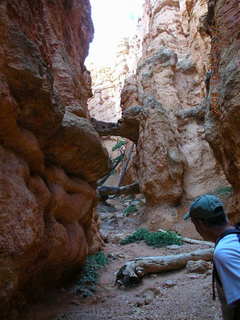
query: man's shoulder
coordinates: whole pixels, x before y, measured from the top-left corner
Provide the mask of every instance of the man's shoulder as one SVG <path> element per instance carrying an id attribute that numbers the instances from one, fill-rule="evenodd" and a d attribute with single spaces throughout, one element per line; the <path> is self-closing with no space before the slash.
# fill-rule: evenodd
<path id="1" fill-rule="evenodd" d="M 240 242 L 239 238 L 237 234 L 228 234 L 219 241 L 215 248 L 214 253 L 214 257 L 217 258 L 221 258 L 221 259 L 225 257 L 226 258 L 232 255 L 233 254 L 238 254 L 240 257 Z"/>

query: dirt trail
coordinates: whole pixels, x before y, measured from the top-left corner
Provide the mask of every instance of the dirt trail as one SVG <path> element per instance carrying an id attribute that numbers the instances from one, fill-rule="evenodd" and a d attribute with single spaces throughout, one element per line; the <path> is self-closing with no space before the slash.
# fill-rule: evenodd
<path id="1" fill-rule="evenodd" d="M 104 249 L 105 254 L 109 256 L 109 264 L 102 269 L 100 281 L 95 295 L 84 299 L 74 294 L 71 289 L 65 290 L 62 289 L 57 292 L 48 295 L 43 303 L 34 306 L 23 319 L 30 320 L 104 320 L 108 319 L 115 320 L 158 320 L 162 319 L 167 320 L 221 320 L 220 309 L 218 301 L 212 301 L 211 284 L 211 268 L 204 274 L 187 273 L 186 269 L 177 271 L 151 275 L 144 278 L 142 283 L 137 287 L 129 289 L 119 289 L 114 285 L 116 273 L 125 261 L 141 256 L 176 254 L 183 252 L 188 252 L 205 246 L 186 244 L 182 246 L 173 246 L 158 249 L 149 247 L 142 242 L 130 244 L 123 246 L 119 244 L 119 240 L 125 234 L 131 233 L 136 227 L 137 221 L 136 217 L 139 213 L 132 214 L 128 217 L 123 215 L 121 205 L 116 203 L 117 210 L 103 206 L 100 209 L 103 223 L 102 226 L 102 231 L 108 239 Z"/>

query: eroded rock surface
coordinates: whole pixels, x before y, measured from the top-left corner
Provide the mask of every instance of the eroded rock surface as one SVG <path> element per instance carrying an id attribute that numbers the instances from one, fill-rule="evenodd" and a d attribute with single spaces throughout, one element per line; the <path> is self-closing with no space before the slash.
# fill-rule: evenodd
<path id="1" fill-rule="evenodd" d="M 129 73 L 121 92 L 121 99 L 120 104 L 123 111 L 122 118 L 117 123 L 95 122 L 95 126 L 100 134 L 119 135 L 129 138 L 137 144 L 137 150 L 132 158 L 128 173 L 127 184 L 138 180 L 141 188 L 148 200 L 147 203 L 151 206 L 161 205 L 165 203 L 179 203 L 181 198 L 192 199 L 200 194 L 213 191 L 218 187 L 228 184 L 221 169 L 205 136 L 204 120 L 207 109 L 207 97 L 209 89 L 210 61 L 210 37 L 206 21 L 208 20 L 208 6 L 207 1 L 152 1 L 144 1 L 144 12 L 139 24 L 138 40 L 135 39 L 138 61 L 129 66 Z M 125 116 L 134 106 L 138 106 L 146 117 L 135 115 L 135 121 L 130 122 L 131 133 L 129 136 L 129 127 Z M 153 109 L 147 107 L 145 102 L 148 98 L 153 99 L 163 109 L 165 114 L 163 118 Z M 178 164 L 173 161 L 166 160 L 169 152 L 175 154 Z M 109 99 L 105 98 L 97 105 L 104 110 L 104 103 L 108 106 Z M 168 134 L 170 138 L 166 138 Z"/>
<path id="2" fill-rule="evenodd" d="M 180 200 L 183 192 L 182 184 L 185 160 L 183 155 L 179 148 L 174 130 L 170 122 L 167 111 L 163 107 L 155 98 L 149 96 L 144 99 L 144 106 L 145 112 L 143 112 L 140 124 L 138 146 L 137 144 L 138 164 L 137 173 L 142 192 L 143 192 L 146 197 L 148 204 L 155 205 L 161 203 L 177 204 Z"/>
<path id="3" fill-rule="evenodd" d="M 82 264 L 87 254 L 101 246 L 101 239 L 97 232 L 98 220 L 94 210 L 95 202 L 95 185 L 97 180 L 108 172 L 110 168 L 108 155 L 101 143 L 100 138 L 88 119 L 87 101 L 91 94 L 91 78 L 84 65 L 85 58 L 88 53 L 88 47 L 93 35 L 93 28 L 90 15 L 91 11 L 89 0 L 25 1 L 5 0 L 0 2 L 0 181 L 0 196 L 1 200 L 0 215 L 0 279 L 1 315 L 4 319 L 3 309 L 10 307 L 13 300 L 20 297 L 20 290 L 33 292 L 37 292 L 40 287 L 50 285 L 61 278 L 66 269 L 72 270 Z"/>
<path id="4" fill-rule="evenodd" d="M 239 142 L 240 110 L 239 106 L 240 102 L 239 90 L 240 86 L 240 44 L 239 33 L 240 13 L 239 2 L 236 0 L 230 2 L 223 0 L 210 2 L 211 6 L 209 12 L 208 28 L 212 38 L 211 60 L 212 76 L 210 82 L 210 87 L 208 105 L 208 111 L 205 123 L 205 127 L 207 138 L 213 149 L 215 156 L 221 164 L 228 180 L 233 187 L 235 192 L 231 209 L 231 215 L 234 221 L 239 221 L 240 215 L 239 216 L 240 186 L 239 178 L 240 172 L 239 157 L 240 153 Z"/>
<path id="5" fill-rule="evenodd" d="M 162 153 L 159 149 L 152 148 L 150 141 L 155 141 L 156 146 L 163 144 L 168 151 L 172 148 L 164 138 L 167 132 L 166 127 L 171 126 L 179 156 L 178 159 L 184 159 L 184 168 L 175 186 L 185 198 L 191 199 L 202 193 L 213 191 L 217 186 L 227 184 L 214 157 L 211 149 L 206 139 L 203 124 L 206 108 L 205 98 L 207 93 L 205 81 L 209 67 L 210 38 L 207 32 L 203 27 L 207 14 L 207 1 L 145 1 L 145 7 L 143 16 L 141 20 L 142 28 L 142 55 L 138 63 L 135 75 L 131 75 L 127 80 L 121 96 L 121 105 L 123 109 L 128 108 L 134 100 L 142 105 L 146 96 L 150 96 L 160 103 L 166 111 L 165 124 L 156 125 L 159 116 L 155 116 L 155 122 L 145 127 L 144 134 L 149 137 L 148 143 L 141 143 L 134 167 L 141 168 L 142 164 L 140 160 L 144 153 L 146 171 L 137 171 L 138 181 L 142 173 L 146 176 L 148 169 L 158 172 L 161 165 L 162 173 L 168 176 L 169 170 L 175 172 L 175 167 L 170 168 L 174 161 L 164 167 L 164 161 L 160 161 Z M 157 193 L 165 191 L 165 199 L 169 198 L 168 190 L 175 190 L 165 181 L 151 182 L 153 175 L 149 174 L 148 184 L 146 179 L 146 185 L 155 200 L 149 200 L 149 205 L 163 204 L 163 198 Z M 179 119 L 179 114 L 185 114 L 185 118 Z M 195 111 L 192 117 L 190 109 Z"/>
<path id="6" fill-rule="evenodd" d="M 143 142 L 138 148 L 139 152 L 135 158 L 137 164 L 133 165 L 137 170 L 138 181 L 141 181 L 141 176 L 145 176 L 144 190 L 151 194 L 151 199 L 147 202 L 151 205 L 161 204 L 169 198 L 169 191 L 171 190 L 176 202 L 183 194 L 186 198 L 191 199 L 204 192 L 213 190 L 217 185 L 226 183 L 209 146 L 205 139 L 205 132 L 203 126 L 204 110 L 199 118 L 191 117 L 181 121 L 175 116 L 194 108 L 198 109 L 206 95 L 206 89 L 205 78 L 209 65 L 210 39 L 206 31 L 204 31 L 202 25 L 207 13 L 207 1 L 146 1 L 144 13 L 141 21 L 142 25 L 142 56 L 138 63 L 135 75 L 131 75 L 127 80 L 121 96 L 121 105 L 123 109 L 128 108 L 133 101 L 137 101 L 141 106 L 146 96 L 150 96 L 163 106 L 167 114 L 164 121 L 160 121 L 160 117 L 156 114 L 153 118 L 154 120 L 145 127 L 144 135 L 150 139 L 144 140 L 142 131 L 141 134 Z M 180 167 L 176 170 L 174 161 L 163 161 L 162 157 L 165 151 L 174 153 Z M 169 184 L 166 179 L 156 181 L 152 178 L 158 175 L 161 167 L 162 176 L 169 177 L 169 172 L 174 171 L 172 180 L 177 182 Z M 169 127 L 172 127 L 170 136 L 174 137 L 174 147 L 164 138 L 167 134 Z M 161 152 L 157 147 L 162 145 L 166 150 Z M 153 142 L 156 147 L 152 149 Z M 205 105 L 201 110 L 206 109 Z M 169 151 L 174 148 L 173 152 Z"/>

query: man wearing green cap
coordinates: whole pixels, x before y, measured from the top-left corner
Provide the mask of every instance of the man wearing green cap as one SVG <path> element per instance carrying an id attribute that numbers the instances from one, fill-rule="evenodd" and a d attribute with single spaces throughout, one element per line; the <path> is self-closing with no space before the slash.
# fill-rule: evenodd
<path id="1" fill-rule="evenodd" d="M 213 293 L 215 297 L 214 288 L 214 278 L 216 280 L 218 295 L 221 302 L 223 316 L 224 320 L 240 320 L 240 228 L 234 226 L 229 223 L 224 212 L 223 204 L 217 196 L 206 194 L 197 198 L 191 205 L 189 212 L 184 217 L 185 220 L 190 218 L 199 234 L 206 240 L 215 242 L 215 247 L 213 257 Z"/>

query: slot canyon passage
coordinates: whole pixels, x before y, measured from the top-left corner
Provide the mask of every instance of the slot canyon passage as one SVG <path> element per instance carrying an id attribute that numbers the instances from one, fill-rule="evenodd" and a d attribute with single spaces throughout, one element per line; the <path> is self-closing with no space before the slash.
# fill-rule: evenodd
<path id="1" fill-rule="evenodd" d="M 193 198 L 204 193 L 214 193 L 222 199 L 231 222 L 240 222 L 240 75 L 240 0 L 140 0 L 143 9 L 137 23 L 135 34 L 121 39 L 111 63 L 100 66 L 92 62 L 85 66 L 85 62 L 94 33 L 91 11 L 91 0 L 0 0 L 0 247 L 0 320 L 106 320 L 155 320 L 159 319 L 188 320 L 221 320 L 219 301 L 212 301 L 211 280 L 211 244 L 202 241 L 191 223 L 182 220 Z M 121 266 L 142 256 L 152 257 L 151 268 L 144 268 L 146 275 L 138 285 L 120 285 Z M 178 256 L 185 257 L 176 269 L 156 270 L 153 257 Z M 187 254 L 199 249 L 203 254 L 192 256 Z M 125 239 L 137 231 L 134 237 Z"/>

